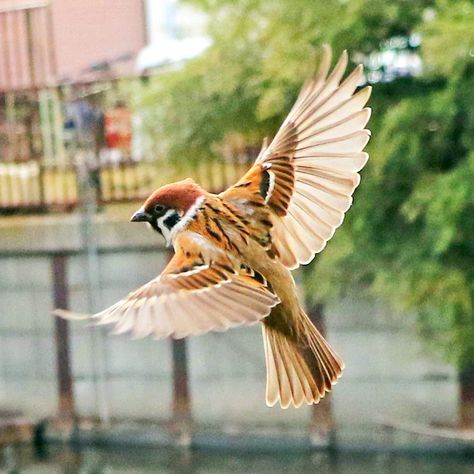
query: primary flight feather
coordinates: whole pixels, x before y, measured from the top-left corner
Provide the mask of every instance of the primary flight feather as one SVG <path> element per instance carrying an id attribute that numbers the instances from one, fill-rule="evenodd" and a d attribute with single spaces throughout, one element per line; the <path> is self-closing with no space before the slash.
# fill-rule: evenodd
<path id="1" fill-rule="evenodd" d="M 342 221 L 352 201 L 352 195 L 360 180 L 359 173 L 369 158 L 363 150 L 371 134 L 365 128 L 370 116 L 370 109 L 365 107 L 371 92 L 370 86 L 355 92 L 363 77 L 362 65 L 357 67 L 343 80 L 348 60 L 345 51 L 330 74 L 331 50 L 325 46 L 318 74 L 305 84 L 296 102 L 270 145 L 263 147 L 254 165 L 235 185 L 218 195 L 209 193 L 189 179 L 162 187 L 153 193 L 132 217 L 132 222 L 147 222 L 174 247 L 175 254 L 161 275 L 110 307 L 94 315 L 83 317 L 101 324 L 113 324 L 115 333 L 131 333 L 134 337 L 179 338 L 261 322 L 267 370 L 266 402 L 271 406 L 279 402 L 283 408 L 318 402 L 342 374 L 344 364 L 312 323 L 300 305 L 290 270 L 311 261 L 324 247 Z M 64 310 L 55 310 L 57 315 L 71 319 L 81 319 L 80 315 Z"/>

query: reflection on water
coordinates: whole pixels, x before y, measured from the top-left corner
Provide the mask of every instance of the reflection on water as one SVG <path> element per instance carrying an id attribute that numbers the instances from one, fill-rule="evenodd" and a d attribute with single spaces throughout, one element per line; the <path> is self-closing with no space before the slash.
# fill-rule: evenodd
<path id="1" fill-rule="evenodd" d="M 292 473 L 345 474 L 411 474 L 470 474 L 474 472 L 474 461 L 464 456 L 448 456 L 434 455 L 412 456 L 388 454 L 330 454 L 325 452 L 303 453 L 232 453 L 179 450 L 169 448 L 165 449 L 123 448 L 85 448 L 77 449 L 61 447 L 53 447 L 36 450 L 25 446 L 21 447 L 8 446 L 1 449 L 0 457 L 0 472 L 11 474 L 52 474 L 59 473 L 72 474 L 149 473 L 182 474 L 188 473 L 211 474 L 241 473 L 248 474 L 288 474 Z"/>

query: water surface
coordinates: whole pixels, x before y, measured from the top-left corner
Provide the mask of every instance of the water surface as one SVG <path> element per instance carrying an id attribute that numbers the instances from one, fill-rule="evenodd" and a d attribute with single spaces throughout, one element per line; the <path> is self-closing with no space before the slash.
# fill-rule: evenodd
<path id="1" fill-rule="evenodd" d="M 131 448 L 86 448 L 76 449 L 56 446 L 38 449 L 28 447 L 8 446 L 0 450 L 0 472 L 12 474 L 52 474 L 61 473 L 70 474 L 152 473 L 175 474 L 225 474 L 229 473 L 260 474 L 288 474 L 292 473 L 345 474 L 470 474 L 474 473 L 474 461 L 466 456 L 454 455 L 420 455 L 343 453 L 335 454 L 324 452 L 302 453 L 281 453 L 209 452 L 173 449 Z"/>

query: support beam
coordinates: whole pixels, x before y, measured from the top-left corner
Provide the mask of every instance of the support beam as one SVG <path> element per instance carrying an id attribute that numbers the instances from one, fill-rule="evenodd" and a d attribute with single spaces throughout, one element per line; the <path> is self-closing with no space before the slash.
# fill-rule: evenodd
<path id="1" fill-rule="evenodd" d="M 173 419 L 178 422 L 187 421 L 191 418 L 191 403 L 188 376 L 187 347 L 187 342 L 185 339 L 173 340 L 171 341 L 172 347 L 173 377 Z"/>
<path id="2" fill-rule="evenodd" d="M 331 443 L 331 438 L 334 427 L 334 423 L 332 411 L 331 394 L 329 393 L 316 405 L 312 405 L 310 426 L 310 430 L 313 443 L 316 446 L 326 446 Z M 324 337 L 326 337 L 326 327 L 324 318 L 323 305 L 318 304 L 309 307 L 308 315 L 312 321 Z"/>
<path id="3" fill-rule="evenodd" d="M 69 333 L 68 322 L 60 318 L 55 318 L 55 339 L 57 370 L 58 390 L 58 414 L 60 419 L 68 420 L 72 420 L 75 415 L 73 385 L 70 355 Z M 67 309 L 69 304 L 67 280 L 67 269 L 68 257 L 63 254 L 57 254 L 52 257 L 53 286 L 54 298 L 54 307 Z"/>
<path id="4" fill-rule="evenodd" d="M 459 401 L 460 409 L 460 421 L 461 427 L 468 429 L 474 429 L 474 365 L 465 367 L 463 370 L 460 370 L 459 377 L 460 397 Z"/>
<path id="5" fill-rule="evenodd" d="M 183 436 L 188 431 L 190 422 L 192 417 L 191 404 L 191 398 L 189 386 L 187 346 L 187 339 L 171 339 L 172 361 L 173 389 L 172 421 Z M 169 259 L 173 258 L 173 252 L 168 252 Z"/>

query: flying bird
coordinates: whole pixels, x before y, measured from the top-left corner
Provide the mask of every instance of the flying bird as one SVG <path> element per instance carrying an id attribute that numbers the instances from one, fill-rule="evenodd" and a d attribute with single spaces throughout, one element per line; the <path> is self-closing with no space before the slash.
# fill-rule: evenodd
<path id="1" fill-rule="evenodd" d="M 370 86 L 355 91 L 363 79 L 363 66 L 359 65 L 343 80 L 349 57 L 345 51 L 330 74 L 331 50 L 326 45 L 317 74 L 305 83 L 293 107 L 270 144 L 264 144 L 254 164 L 238 182 L 220 194 L 209 193 L 190 179 L 163 186 L 154 192 L 132 216 L 131 222 L 146 222 L 174 247 L 175 255 L 160 275 L 112 306 L 91 316 L 56 309 L 56 315 L 70 319 L 90 318 L 98 324 L 114 324 L 114 333 L 132 333 L 135 337 L 180 338 L 261 322 L 267 373 L 266 402 L 270 407 L 279 402 L 282 408 L 318 403 L 337 381 L 344 368 L 344 363 L 309 319 L 298 300 L 295 283 L 290 271 L 309 262 L 321 251 L 339 226 L 352 202 L 352 195 L 360 180 L 359 172 L 369 159 L 363 150 L 371 134 L 365 127 L 372 111 L 365 107 L 371 92 Z"/>

